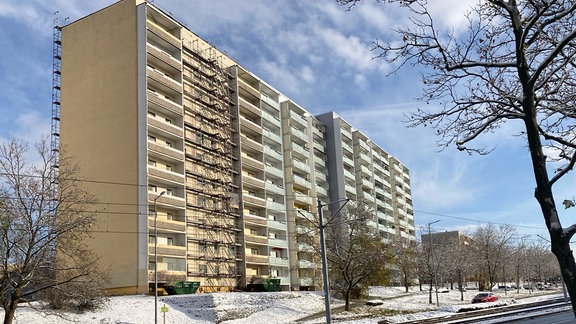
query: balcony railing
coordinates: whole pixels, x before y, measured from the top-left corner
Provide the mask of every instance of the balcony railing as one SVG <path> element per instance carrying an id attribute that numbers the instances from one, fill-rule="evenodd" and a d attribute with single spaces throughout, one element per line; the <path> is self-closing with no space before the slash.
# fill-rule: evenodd
<path id="1" fill-rule="evenodd" d="M 147 119 L 148 125 L 149 125 L 157 129 L 169 134 L 180 138 L 183 137 L 184 132 L 183 129 L 173 124 L 168 123 L 157 119 L 150 116 L 148 116 Z"/>
<path id="2" fill-rule="evenodd" d="M 187 248 L 184 246 L 176 246 L 164 245 L 158 244 L 157 248 L 156 248 L 158 256 L 159 255 L 174 256 L 185 257 L 186 255 Z M 148 246 L 148 253 L 150 254 L 154 254 L 154 249 L 155 251 L 154 244 L 149 243 Z"/>
<path id="3" fill-rule="evenodd" d="M 149 166 L 148 169 L 148 174 L 151 176 L 165 180 L 166 180 L 180 184 L 183 184 L 185 179 L 184 175 L 174 172 L 166 170 L 164 170 Z"/>
<path id="4" fill-rule="evenodd" d="M 157 219 L 156 222 L 158 230 L 164 230 L 172 232 L 178 232 L 185 233 L 186 231 L 186 225 L 184 222 L 170 221 L 172 220 Z M 148 227 L 150 228 L 154 228 L 154 224 L 155 222 L 154 217 L 149 217 L 148 220 Z"/>

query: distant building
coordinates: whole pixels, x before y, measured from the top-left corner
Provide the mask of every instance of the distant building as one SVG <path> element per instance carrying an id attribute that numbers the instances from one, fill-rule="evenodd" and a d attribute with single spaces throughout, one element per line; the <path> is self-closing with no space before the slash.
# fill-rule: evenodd
<path id="1" fill-rule="evenodd" d="M 446 231 L 442 232 L 427 234 L 421 234 L 421 240 L 423 245 L 430 245 L 430 241 L 433 245 L 443 245 L 456 243 L 460 243 L 465 245 L 469 245 L 472 241 L 471 238 L 463 234 L 459 231 Z"/>
<path id="2" fill-rule="evenodd" d="M 245 287 L 256 279 L 278 278 L 282 289 L 317 289 L 321 286 L 320 265 L 314 249 L 318 241 L 305 239 L 297 234 L 316 228 L 317 200 L 327 202 L 346 197 L 370 202 L 376 212 L 370 223 L 383 239 L 403 238 L 414 241 L 415 235 L 409 173 L 407 168 L 355 128 L 333 113 L 314 116 L 188 29 L 165 12 L 142 0 L 123 0 L 58 29 L 54 43 L 62 46 L 55 65 L 61 97 L 53 111 L 54 133 L 63 149 L 77 160 L 86 186 L 100 201 L 97 224 L 89 244 L 100 257 L 99 263 L 110 270 L 112 290 L 117 293 L 147 293 L 154 282 L 154 268 L 158 270 L 160 286 L 172 280 L 200 281 L 202 291 L 229 291 Z"/>

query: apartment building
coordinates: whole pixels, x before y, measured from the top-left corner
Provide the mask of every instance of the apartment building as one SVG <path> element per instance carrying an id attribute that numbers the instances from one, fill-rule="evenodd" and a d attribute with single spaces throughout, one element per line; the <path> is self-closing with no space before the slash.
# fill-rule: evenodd
<path id="1" fill-rule="evenodd" d="M 156 272 L 159 285 L 176 280 L 199 281 L 202 291 L 232 291 L 263 278 L 279 278 L 283 290 L 321 288 L 321 279 L 316 236 L 302 234 L 317 230 L 317 201 L 333 201 L 343 198 L 369 200 L 376 211 L 372 224 L 385 240 L 403 236 L 413 241 L 414 231 L 408 169 L 333 112 L 314 116 L 161 10 L 143 0 L 123 0 L 76 21 L 60 27 L 55 44 L 61 44 L 57 67 L 59 100 L 52 119 L 58 123 L 56 135 L 62 152 L 75 157 L 86 186 L 99 200 L 98 221 L 89 244 L 99 256 L 99 263 L 111 273 L 110 289 L 116 293 L 146 293 L 152 286 Z"/>
<path id="2" fill-rule="evenodd" d="M 415 241 L 415 232 L 409 174 L 408 169 L 399 161 L 370 140 L 365 134 L 355 128 L 334 112 L 330 112 L 316 116 L 326 126 L 326 151 L 330 176 L 330 201 L 335 202 L 345 199 L 365 202 L 374 212 L 373 219 L 369 220 L 369 225 L 377 231 L 383 240 L 390 241 L 396 238 L 402 238 L 407 241 Z M 330 209 L 335 213 L 344 203 L 330 204 Z"/>

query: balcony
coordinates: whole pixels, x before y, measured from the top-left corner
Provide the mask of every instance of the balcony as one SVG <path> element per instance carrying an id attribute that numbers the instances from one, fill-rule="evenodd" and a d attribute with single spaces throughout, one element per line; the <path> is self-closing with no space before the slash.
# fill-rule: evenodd
<path id="1" fill-rule="evenodd" d="M 262 152 L 263 150 L 263 145 L 260 143 L 245 136 L 246 135 L 241 135 L 241 145 L 249 148 L 258 152 Z"/>
<path id="2" fill-rule="evenodd" d="M 187 248 L 184 246 L 176 246 L 164 245 L 158 244 L 156 249 L 158 255 L 167 256 L 185 257 L 187 253 Z M 150 255 L 154 255 L 154 244 L 149 243 L 148 246 L 148 252 Z"/>
<path id="3" fill-rule="evenodd" d="M 307 143 L 309 141 L 308 136 L 305 132 L 295 127 L 290 127 L 290 131 L 289 129 L 291 135 Z"/>
<path id="4" fill-rule="evenodd" d="M 185 233 L 186 231 L 186 225 L 184 222 L 180 222 L 162 219 L 156 219 L 157 229 L 160 231 L 174 232 Z M 150 228 L 154 228 L 154 221 L 155 223 L 154 217 L 148 217 L 148 227 Z"/>
<path id="5" fill-rule="evenodd" d="M 287 230 L 287 224 L 282 222 L 270 220 L 268 220 L 268 227 L 273 229 L 285 231 Z"/>
<path id="6" fill-rule="evenodd" d="M 250 85 L 248 83 L 241 79 L 238 79 L 238 85 L 239 89 L 243 90 L 255 98 L 260 98 L 260 94 L 258 90 Z"/>
<path id="7" fill-rule="evenodd" d="M 309 189 L 311 188 L 311 184 L 309 180 L 299 176 L 292 174 L 292 179 L 293 183 L 299 185 L 304 188 Z"/>
<path id="8" fill-rule="evenodd" d="M 254 235 L 246 234 L 244 237 L 246 243 L 257 244 L 263 245 L 267 245 L 268 243 L 268 238 L 265 236 Z"/>
<path id="9" fill-rule="evenodd" d="M 183 89 L 182 83 L 163 73 L 148 66 L 147 69 L 147 73 L 148 77 L 164 86 L 169 89 L 178 93 L 182 93 Z"/>
<path id="10" fill-rule="evenodd" d="M 148 91 L 148 98 L 149 104 L 151 103 L 159 107 L 164 109 L 169 112 L 170 112 L 179 116 L 183 115 L 183 106 L 175 102 L 165 98 L 154 92 L 150 91 Z"/>
<path id="11" fill-rule="evenodd" d="M 284 173 L 282 170 L 272 166 L 267 165 L 264 167 L 264 171 L 269 174 L 273 175 L 279 178 L 284 178 Z"/>
<path id="12" fill-rule="evenodd" d="M 304 243 L 299 243 L 296 248 L 297 248 L 297 251 L 304 252 L 316 252 L 315 248 L 312 246 L 308 244 Z"/>
<path id="13" fill-rule="evenodd" d="M 300 125 L 305 128 L 308 127 L 308 124 L 305 116 L 300 115 L 293 111 L 288 112 L 291 119 L 289 120 L 294 121 Z"/>
<path id="14" fill-rule="evenodd" d="M 274 193 L 280 195 L 285 195 L 285 190 L 284 188 L 272 183 L 268 182 L 266 182 L 265 187 L 268 192 Z"/>
<path id="15" fill-rule="evenodd" d="M 307 173 L 310 173 L 310 166 L 307 164 L 303 162 L 299 161 L 295 159 L 292 159 L 291 163 L 293 167 L 299 170 L 303 171 Z"/>
<path id="16" fill-rule="evenodd" d="M 297 266 L 298 268 L 309 269 L 316 269 L 317 267 L 316 263 L 306 260 L 298 260 L 297 262 Z"/>
<path id="17" fill-rule="evenodd" d="M 299 277 L 299 285 L 303 287 L 314 287 L 315 285 L 315 280 L 312 278 L 301 277 L 300 279 Z"/>
<path id="18" fill-rule="evenodd" d="M 159 144 L 155 142 L 149 141 L 148 142 L 148 149 L 152 152 L 154 152 L 163 156 L 169 157 L 176 160 L 180 161 L 184 161 L 184 152 L 180 150 L 164 145 Z"/>
<path id="19" fill-rule="evenodd" d="M 266 201 L 262 198 L 257 197 L 246 194 L 244 194 L 243 197 L 244 204 L 245 203 L 253 205 L 260 207 L 266 207 Z"/>
<path id="20" fill-rule="evenodd" d="M 289 266 L 289 262 L 288 258 L 272 257 L 270 257 L 269 260 L 270 265 L 272 266 L 283 267 L 287 267 Z"/>
<path id="21" fill-rule="evenodd" d="M 244 216 L 244 220 L 246 223 L 259 225 L 262 226 L 267 226 L 267 219 L 266 219 L 262 217 L 246 214 Z"/>
<path id="22" fill-rule="evenodd" d="M 168 123 L 150 116 L 148 116 L 147 119 L 148 125 L 153 128 L 162 133 L 177 137 L 178 138 L 182 138 L 184 134 L 184 133 L 183 129 L 173 124 Z"/>
<path id="23" fill-rule="evenodd" d="M 296 192 L 294 192 L 294 197 L 295 201 L 301 204 L 313 205 L 312 204 L 312 198 L 307 195 Z"/>
<path id="24" fill-rule="evenodd" d="M 269 257 L 265 255 L 246 255 L 245 258 L 246 263 L 256 264 L 267 265 L 269 264 Z"/>
<path id="25" fill-rule="evenodd" d="M 273 149 L 272 147 L 264 145 L 264 151 L 263 151 L 265 155 L 270 156 L 280 161 L 284 160 L 283 159 L 283 156 L 281 151 Z"/>
<path id="26" fill-rule="evenodd" d="M 343 155 L 342 158 L 343 162 L 349 166 L 352 167 L 354 167 L 354 163 L 352 159 L 346 155 Z"/>
<path id="27" fill-rule="evenodd" d="M 179 184 L 183 184 L 185 180 L 185 176 L 182 174 L 166 170 L 161 169 L 154 167 L 148 166 L 148 174 L 149 176 L 164 180 L 175 183 Z"/>
<path id="28" fill-rule="evenodd" d="M 263 171 L 264 169 L 264 163 L 255 159 L 251 158 L 247 156 L 242 156 L 241 159 L 242 164 L 253 168 L 259 170 Z"/>
<path id="29" fill-rule="evenodd" d="M 267 137 L 266 138 L 271 140 L 278 144 L 280 144 L 282 141 L 281 136 L 278 134 L 277 134 L 265 129 L 263 129 L 263 136 Z"/>
<path id="30" fill-rule="evenodd" d="M 147 43 L 147 51 L 150 55 L 159 60 L 165 64 L 179 71 L 183 70 L 182 69 L 182 65 L 181 62 L 170 54 L 163 50 L 149 43 Z"/>
<path id="31" fill-rule="evenodd" d="M 281 122 L 280 118 L 269 113 L 264 111 L 262 111 L 261 115 L 263 119 L 276 126 L 280 127 L 281 123 Z"/>
<path id="32" fill-rule="evenodd" d="M 266 208 L 273 210 L 280 211 L 285 211 L 286 208 L 284 204 L 270 200 L 266 200 Z"/>
<path id="33" fill-rule="evenodd" d="M 296 153 L 300 155 L 304 158 L 309 158 L 310 154 L 309 150 L 303 146 L 300 145 L 293 142 L 291 142 L 289 146 L 289 149 L 292 150 L 293 153 Z"/>
<path id="34" fill-rule="evenodd" d="M 265 183 L 264 180 L 259 179 L 251 176 L 245 175 L 243 175 L 242 180 L 243 184 L 251 186 L 258 188 L 264 188 Z"/>
<path id="35" fill-rule="evenodd" d="M 252 121 L 248 119 L 244 116 L 240 116 L 240 125 L 258 134 L 262 134 L 262 128 L 259 124 Z"/>
<path id="36" fill-rule="evenodd" d="M 176 37 L 161 27 L 157 25 L 150 21 L 147 21 L 147 22 L 146 26 L 149 31 L 156 35 L 163 40 L 174 46 L 179 49 L 183 48 L 182 47 L 181 40 Z"/>
<path id="37" fill-rule="evenodd" d="M 286 248 L 287 250 L 288 246 L 288 241 L 286 240 L 270 238 L 268 240 L 268 244 L 273 247 Z"/>
<path id="38" fill-rule="evenodd" d="M 260 108 L 251 103 L 245 99 L 241 97 L 239 99 L 240 108 L 243 109 L 245 109 L 253 114 L 257 116 L 261 116 L 261 112 Z"/>
<path id="39" fill-rule="evenodd" d="M 322 187 L 317 185 L 316 188 L 316 193 L 321 196 L 327 196 L 328 194 L 328 190 L 327 192 L 326 188 Z"/>
<path id="40" fill-rule="evenodd" d="M 279 103 L 277 100 L 275 100 L 267 95 L 266 93 L 262 92 L 261 93 L 260 99 L 272 107 L 279 109 L 280 104 Z"/>
<path id="41" fill-rule="evenodd" d="M 179 208 L 183 208 L 186 206 L 186 202 L 184 198 L 176 197 L 178 196 L 173 196 L 165 195 L 159 196 L 159 193 L 151 191 L 148 191 L 147 196 L 148 194 L 148 200 L 151 205 L 154 201 L 156 199 L 157 204 L 174 207 Z"/>

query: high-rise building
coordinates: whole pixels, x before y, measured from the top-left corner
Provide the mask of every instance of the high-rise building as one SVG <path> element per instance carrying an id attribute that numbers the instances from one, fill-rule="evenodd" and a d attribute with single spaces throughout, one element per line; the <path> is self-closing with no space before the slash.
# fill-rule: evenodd
<path id="1" fill-rule="evenodd" d="M 89 244 L 100 257 L 99 263 L 110 271 L 110 288 L 117 293 L 143 293 L 149 291 L 156 272 L 159 284 L 179 280 L 200 281 L 202 291 L 226 291 L 243 288 L 261 278 L 278 278 L 282 289 L 317 289 L 321 286 L 320 265 L 316 251 L 318 240 L 302 233 L 316 229 L 317 200 L 327 202 L 344 197 L 370 201 L 374 208 L 373 226 L 385 240 L 400 236 L 414 241 L 414 228 L 408 169 L 338 116 L 330 113 L 316 117 L 188 29 L 162 10 L 143 0 L 123 0 L 81 19 L 58 28 L 59 64 L 57 69 L 59 104 L 53 117 L 58 123 L 56 130 L 61 152 L 75 158 L 86 186 L 99 200 L 98 220 Z"/>

